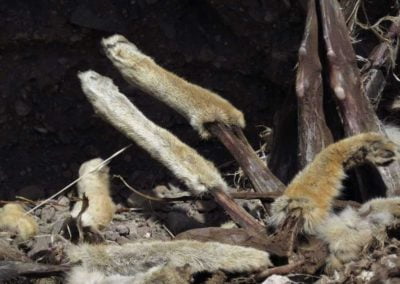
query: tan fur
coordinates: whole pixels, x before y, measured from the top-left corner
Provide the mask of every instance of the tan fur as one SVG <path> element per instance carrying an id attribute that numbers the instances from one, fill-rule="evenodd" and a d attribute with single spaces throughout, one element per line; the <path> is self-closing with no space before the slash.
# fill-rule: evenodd
<path id="1" fill-rule="evenodd" d="M 201 137 L 206 138 L 210 136 L 209 132 L 204 127 L 205 123 L 220 122 L 229 125 L 235 125 L 243 128 L 245 123 L 243 114 L 229 103 L 229 102 L 218 95 L 206 89 L 190 83 L 156 64 L 150 57 L 142 53 L 136 46 L 121 35 L 114 35 L 110 37 L 103 39 L 102 44 L 107 56 L 118 69 L 126 80 L 151 95 L 164 102 L 182 114 L 199 133 Z"/>
<path id="2" fill-rule="evenodd" d="M 397 218 L 400 218 L 400 197 L 392 197 L 388 198 L 378 198 L 372 199 L 362 205 L 359 209 L 359 214 L 364 215 L 368 215 L 374 213 L 384 212 L 388 212 Z"/>
<path id="3" fill-rule="evenodd" d="M 289 185 L 282 196 L 278 198 L 272 205 L 271 212 L 272 212 L 271 223 L 276 226 L 282 223 L 290 211 L 301 208 L 304 219 L 304 233 L 315 234 L 317 226 L 323 223 L 326 219 L 331 211 L 333 199 L 339 195 L 342 187 L 342 182 L 345 177 L 345 169 L 367 162 L 377 165 L 385 165 L 399 158 L 399 148 L 396 144 L 384 137 L 376 133 L 364 133 L 342 140 L 327 147 L 316 156 L 313 162 L 300 172 L 297 175 Z"/>
<path id="4" fill-rule="evenodd" d="M 343 265 L 350 261 L 359 259 L 364 248 L 371 244 L 374 240 L 378 240 L 382 246 L 387 239 L 387 235 L 386 231 L 387 227 L 396 224 L 400 221 L 400 197 L 392 198 L 377 198 L 369 201 L 357 210 L 351 208 L 347 208 L 338 215 L 333 214 L 322 224 L 317 228 L 319 237 L 328 243 L 331 254 L 327 261 L 326 270 L 327 273 L 332 273 L 336 270 L 342 269 Z"/>
<path id="5" fill-rule="evenodd" d="M 190 283 L 192 273 L 191 272 L 190 265 L 186 265 L 183 267 L 176 267 L 168 265 L 164 265 L 166 266 L 155 267 L 151 269 L 145 273 L 137 275 L 136 278 L 137 283 L 150 284 L 156 283 L 161 284 L 186 284 Z"/>
<path id="6" fill-rule="evenodd" d="M 112 274 L 133 275 L 140 272 L 144 272 L 153 267 L 168 265 L 172 267 L 183 267 L 188 264 L 190 267 L 190 273 L 194 273 L 202 271 L 207 271 L 211 272 L 221 270 L 232 272 L 247 272 L 260 270 L 264 267 L 271 266 L 268 253 L 256 249 L 217 243 L 215 242 L 203 242 L 183 240 L 165 242 L 159 241 L 153 241 L 128 243 L 121 246 L 115 245 L 93 245 L 85 244 L 78 246 L 73 246 L 67 250 L 67 254 L 72 263 L 81 262 L 83 267 L 88 270 L 98 270 L 108 275 Z"/>
<path id="7" fill-rule="evenodd" d="M 101 271 L 95 270 L 91 271 L 80 266 L 74 267 L 71 270 L 68 275 L 67 284 L 81 284 L 83 279 L 85 284 L 151 284 L 155 283 L 162 284 L 186 284 L 190 283 L 191 273 L 188 273 L 186 268 L 172 267 L 167 265 L 165 266 L 158 266 L 151 268 L 147 271 L 142 273 L 142 271 L 131 276 L 125 276 L 118 274 L 107 275 Z"/>
<path id="8" fill-rule="evenodd" d="M 104 160 L 97 158 L 88 161 L 82 164 L 79 171 L 79 176 L 83 178 L 78 183 L 78 194 L 81 199 L 85 193 L 90 205 L 81 216 L 82 225 L 85 227 L 91 227 L 97 229 L 101 229 L 107 226 L 111 222 L 116 210 L 116 207 L 110 196 L 109 168 L 104 164 L 100 169 L 97 169 Z M 74 206 L 71 215 L 76 218 L 80 212 L 82 207 L 82 201 L 78 201 Z"/>
<path id="9" fill-rule="evenodd" d="M 18 235 L 22 240 L 26 240 L 34 236 L 38 233 L 38 225 L 36 221 L 33 217 L 29 215 L 25 215 L 25 211 L 22 206 L 16 203 L 7 203 L 4 207 L 0 209 L 0 228 L 5 228 L 9 229 L 14 230 L 18 233 Z"/>
<path id="10" fill-rule="evenodd" d="M 354 209 L 350 208 L 347 208 L 338 215 L 333 215 L 326 219 L 328 220 L 317 228 L 319 237 L 328 243 L 330 252 L 330 256 L 327 262 L 326 269 L 327 273 L 332 273 L 336 270 L 340 269 L 344 263 L 358 259 L 364 247 L 372 241 L 373 237 L 371 226 L 368 221 L 360 217 Z"/>
<path id="11" fill-rule="evenodd" d="M 93 71 L 89 71 L 79 74 L 83 90 L 86 95 L 97 111 L 108 121 L 114 126 L 134 141 L 169 169 L 195 193 L 199 194 L 204 193 L 215 187 L 228 188 L 225 182 L 214 165 L 199 155 L 196 151 L 185 144 L 172 134 L 166 130 L 156 125 L 145 117 L 124 95 L 120 93 L 117 87 L 113 84 L 112 80 Z"/>

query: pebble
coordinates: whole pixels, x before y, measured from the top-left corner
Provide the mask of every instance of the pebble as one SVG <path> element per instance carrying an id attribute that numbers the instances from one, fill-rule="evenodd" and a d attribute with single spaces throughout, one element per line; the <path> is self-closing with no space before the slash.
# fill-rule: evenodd
<path id="1" fill-rule="evenodd" d="M 44 207 L 42 210 L 41 214 L 41 218 L 43 222 L 50 223 L 53 219 L 55 215 L 55 208 L 53 207 Z"/>
<path id="2" fill-rule="evenodd" d="M 121 236 L 125 236 L 129 235 L 130 231 L 128 227 L 124 225 L 119 225 L 118 226 L 117 225 L 115 229 Z"/>
<path id="3" fill-rule="evenodd" d="M 107 231 L 104 233 L 104 237 L 108 240 L 115 241 L 120 237 L 118 233 L 114 231 Z"/>

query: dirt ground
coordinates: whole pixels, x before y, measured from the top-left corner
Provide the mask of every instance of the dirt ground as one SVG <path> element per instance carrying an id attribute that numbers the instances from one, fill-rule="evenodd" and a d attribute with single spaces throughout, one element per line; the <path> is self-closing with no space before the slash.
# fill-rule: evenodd
<path id="1" fill-rule="evenodd" d="M 117 84 L 149 118 L 171 131 L 219 166 L 223 166 L 233 160 L 222 146 L 215 141 L 201 141 L 185 120 L 169 108 L 127 85 L 102 52 L 99 43 L 101 38 L 116 33 L 123 34 L 163 66 L 192 81 L 217 92 L 245 112 L 247 123 L 246 133 L 255 148 L 259 148 L 259 125 L 271 126 L 274 110 L 292 88 L 298 46 L 302 36 L 304 16 L 296 1 L 202 1 L 177 0 L 161 1 L 154 0 L 56 1 L 15 1 L 3 0 L 0 9 L 2 31 L 0 35 L 0 131 L 1 135 L 0 150 L 0 198 L 8 200 L 20 195 L 33 199 L 40 199 L 48 196 L 76 178 L 79 166 L 83 161 L 99 156 L 105 158 L 129 143 L 127 139 L 97 117 L 81 91 L 76 74 L 80 71 L 91 69 L 114 79 Z M 147 189 L 170 180 L 172 175 L 140 149 L 135 146 L 111 163 L 112 173 L 123 175 L 136 188 Z M 122 187 L 120 183 L 115 183 L 115 193 Z M 223 173 L 230 168 L 222 168 Z"/>

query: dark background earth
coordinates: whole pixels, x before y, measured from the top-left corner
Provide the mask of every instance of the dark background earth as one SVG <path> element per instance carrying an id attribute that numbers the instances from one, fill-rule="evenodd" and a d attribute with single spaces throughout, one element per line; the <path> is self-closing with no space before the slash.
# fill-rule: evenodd
<path id="1" fill-rule="evenodd" d="M 77 72 L 91 69 L 113 78 L 116 83 L 151 120 L 168 129 L 219 166 L 233 160 L 221 144 L 214 140 L 202 141 L 182 117 L 164 105 L 127 85 L 102 52 L 99 43 L 101 38 L 120 32 L 161 65 L 193 82 L 217 92 L 244 112 L 247 123 L 246 134 L 254 147 L 259 149 L 261 125 L 271 126 L 274 114 L 284 101 L 287 94 L 294 95 L 293 88 L 297 52 L 302 35 L 305 15 L 298 1 L 280 0 L 248 0 L 244 1 L 196 0 L 121 0 L 117 1 L 75 0 L 0 0 L 0 138 L 0 199 L 12 199 L 18 194 L 34 199 L 44 198 L 55 192 L 76 178 L 78 169 L 82 162 L 98 156 L 105 158 L 131 142 L 94 114 L 92 108 L 83 95 L 76 76 Z M 135 145 L 111 163 L 112 173 L 123 175 L 137 189 L 147 189 L 170 180 L 172 175 L 142 150 Z M 380 3 L 380 9 L 375 9 L 373 17 L 383 16 L 390 7 Z M 222 167 L 221 171 L 226 173 L 229 169 Z"/>

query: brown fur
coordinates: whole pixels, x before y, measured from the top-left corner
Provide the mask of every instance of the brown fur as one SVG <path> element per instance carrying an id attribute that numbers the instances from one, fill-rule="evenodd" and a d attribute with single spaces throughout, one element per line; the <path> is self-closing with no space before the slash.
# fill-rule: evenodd
<path id="1" fill-rule="evenodd" d="M 323 223 L 326 219 L 331 211 L 333 199 L 340 194 L 343 179 L 346 177 L 345 173 L 345 169 L 367 162 L 374 164 L 378 166 L 390 163 L 399 157 L 399 148 L 396 144 L 384 137 L 376 133 L 364 133 L 342 140 L 327 147 L 316 156 L 313 162 L 300 172 L 296 176 L 286 189 L 283 195 L 277 199 L 272 205 L 272 213 L 271 222 L 275 225 L 281 224 L 291 210 L 297 209 L 301 209 L 305 221 L 303 230 L 307 233 L 314 234 L 317 226 Z"/>
<path id="2" fill-rule="evenodd" d="M 204 127 L 205 123 L 220 122 L 229 125 L 235 125 L 243 128 L 245 124 L 244 118 L 242 112 L 233 107 L 229 102 L 218 95 L 204 88 L 190 83 L 178 76 L 164 69 L 155 63 L 152 59 L 141 52 L 136 46 L 121 35 L 114 35 L 110 37 L 103 39 L 102 43 L 108 57 L 119 70 L 126 80 L 151 95 L 164 102 L 182 114 L 199 133 L 201 137 L 206 138 L 210 136 L 209 132 Z"/>
<path id="3" fill-rule="evenodd" d="M 26 240 L 34 236 L 38 233 L 38 224 L 32 216 L 24 214 L 26 213 L 22 206 L 16 203 L 7 203 L 4 207 L 0 209 L 0 228 L 4 228 L 14 230 L 18 233 L 18 235 L 22 240 Z"/>

